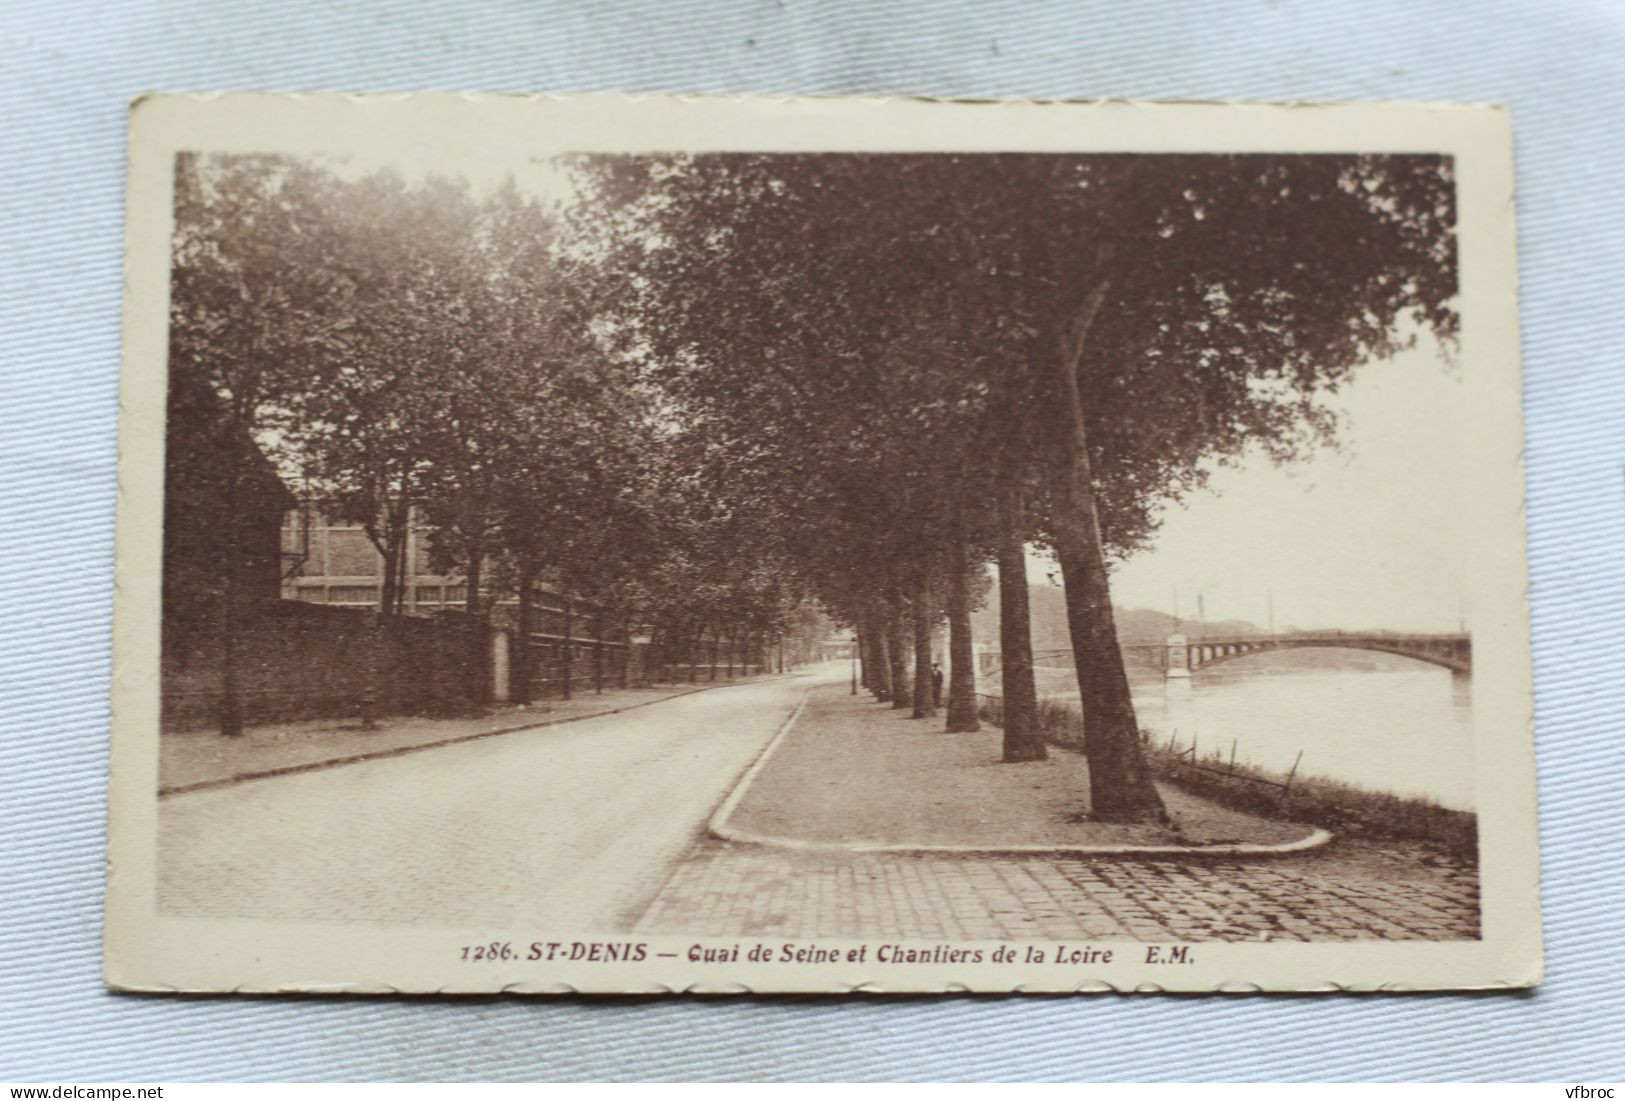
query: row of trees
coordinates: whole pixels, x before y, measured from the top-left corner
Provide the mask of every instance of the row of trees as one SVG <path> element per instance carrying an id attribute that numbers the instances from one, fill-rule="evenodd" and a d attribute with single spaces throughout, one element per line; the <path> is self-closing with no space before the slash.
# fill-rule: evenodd
<path id="1" fill-rule="evenodd" d="M 932 716 L 931 635 L 945 619 L 949 638 L 948 728 L 977 725 L 969 616 L 993 571 L 999 584 L 1006 760 L 1041 758 L 1027 606 L 1026 548 L 1052 549 L 1063 575 L 1096 819 L 1140 822 L 1164 815 L 1145 766 L 1112 616 L 1108 566 L 1152 537 L 1158 511 L 1253 446 L 1284 462 L 1332 432 L 1321 401 L 1367 359 L 1390 355 L 1428 329 L 1448 345 L 1456 330 L 1453 184 L 1449 159 L 1427 156 L 711 155 L 585 156 L 559 164 L 570 199 L 553 207 L 511 185 L 483 194 L 446 180 L 343 175 L 310 163 L 259 157 L 181 159 L 178 180 L 171 370 L 201 377 L 345 515 L 364 524 L 388 564 L 384 606 L 398 600 L 405 529 L 414 508 L 430 521 L 440 563 L 467 576 L 472 613 L 503 588 L 525 595 L 540 578 L 654 621 L 667 648 L 710 632 L 765 639 L 810 599 L 858 633 L 868 685 L 889 704 Z"/>
<path id="2" fill-rule="evenodd" d="M 731 516 L 757 530 L 835 617 L 856 627 L 876 697 L 930 716 L 930 635 L 945 615 L 950 633 L 949 730 L 976 726 L 969 614 L 992 563 L 999 578 L 1006 760 L 1041 757 L 1027 617 L 1026 547 L 1044 545 L 1059 559 L 1086 732 L 1091 815 L 1106 821 L 1158 820 L 1164 812 L 1146 769 L 1112 616 L 1108 563 L 1146 543 L 1160 507 L 1199 486 L 1214 462 L 1233 461 L 1251 445 L 1287 461 L 1332 431 L 1320 399 L 1367 359 L 1390 355 L 1427 328 L 1448 343 L 1456 330 L 1453 190 L 1449 160 L 1426 156 L 723 155 L 584 158 L 576 169 L 596 211 L 597 259 L 630 293 L 611 308 L 620 361 L 634 363 L 712 454 Z"/>
<path id="3" fill-rule="evenodd" d="M 670 412 L 633 364 L 608 352 L 603 331 L 610 273 L 573 250 L 570 213 L 507 185 L 485 192 L 443 177 L 411 182 L 392 171 L 357 175 L 311 161 L 269 156 L 182 156 L 177 165 L 169 363 L 172 393 L 212 392 L 227 423 L 256 437 L 283 472 L 332 516 L 360 524 L 383 559 L 380 610 L 401 612 L 408 573 L 408 530 L 427 527 L 433 567 L 465 578 L 467 613 L 484 618 L 497 599 L 516 595 L 522 630 L 529 627 L 536 587 L 545 581 L 627 623 L 650 624 L 666 660 L 693 660 L 703 637 L 728 640 L 731 652 L 762 652 L 791 619 L 803 596 L 712 493 L 693 439 L 672 430 Z M 221 614 L 245 615 L 240 584 L 229 570 L 222 575 Z M 528 647 L 519 647 L 515 683 L 522 698 L 529 693 Z M 469 663 L 475 684 L 484 686 L 483 651 Z M 244 485 L 219 484 L 226 501 L 239 501 Z"/>

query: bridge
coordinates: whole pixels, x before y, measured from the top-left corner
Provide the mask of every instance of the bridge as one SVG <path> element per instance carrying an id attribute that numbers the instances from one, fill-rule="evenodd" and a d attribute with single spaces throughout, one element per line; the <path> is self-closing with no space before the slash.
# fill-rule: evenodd
<path id="1" fill-rule="evenodd" d="M 1320 632 L 1304 634 L 1189 640 L 1183 635 L 1170 635 L 1164 643 L 1129 643 L 1121 646 L 1126 656 L 1154 666 L 1171 679 L 1178 679 L 1223 662 L 1252 654 L 1295 649 L 1318 648 L 1353 649 L 1389 653 L 1449 669 L 1455 673 L 1470 674 L 1472 664 L 1471 637 L 1466 634 L 1417 634 Z M 1072 661 L 1070 649 L 1034 651 L 1035 667 L 1070 666 Z M 988 675 L 999 669 L 1001 654 L 994 649 L 979 654 L 980 671 Z"/>
<path id="2" fill-rule="evenodd" d="M 1170 678 L 1186 675 L 1225 661 L 1255 653 L 1308 648 L 1332 648 L 1364 650 L 1394 654 L 1464 673 L 1471 672 L 1471 638 L 1465 634 L 1431 635 L 1317 633 L 1301 635 L 1187 640 L 1178 635 L 1170 636 L 1166 643 L 1148 647 L 1163 654 L 1159 664 Z"/>

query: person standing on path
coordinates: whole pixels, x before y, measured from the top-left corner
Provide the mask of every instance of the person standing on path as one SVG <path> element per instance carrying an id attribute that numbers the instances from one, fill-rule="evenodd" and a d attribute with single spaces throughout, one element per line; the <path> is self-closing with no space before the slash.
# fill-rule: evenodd
<path id="1" fill-rule="evenodd" d="M 934 706 L 942 707 L 942 695 L 944 676 L 940 663 L 933 660 L 931 672 Z"/>

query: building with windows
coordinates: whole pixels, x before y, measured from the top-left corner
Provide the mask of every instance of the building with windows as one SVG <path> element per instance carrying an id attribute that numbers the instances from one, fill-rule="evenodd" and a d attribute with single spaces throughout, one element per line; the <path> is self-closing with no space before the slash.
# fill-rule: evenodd
<path id="1" fill-rule="evenodd" d="M 630 615 L 563 592 L 545 581 L 536 586 L 522 649 L 514 658 L 517 699 L 545 698 L 624 685 L 636 674 L 629 662 L 631 629 Z M 282 527 L 283 568 L 281 594 L 283 599 L 361 609 L 378 609 L 384 580 L 384 559 L 362 526 L 328 517 L 308 502 L 287 515 Z M 462 578 L 433 571 L 428 530 L 414 523 L 407 536 L 407 563 L 402 606 L 405 615 L 421 617 L 466 610 L 467 590 Z M 518 633 L 518 607 L 513 592 L 487 589 L 483 598 L 492 623 Z"/>
<path id="2" fill-rule="evenodd" d="M 352 607 L 375 608 L 379 605 L 383 579 L 383 558 L 361 525 L 329 518 L 308 502 L 288 514 L 282 528 L 283 577 L 281 594 L 285 599 Z M 411 616 L 449 610 L 460 611 L 466 608 L 466 589 L 460 578 L 435 573 L 431 567 L 428 532 L 414 523 L 407 536 L 407 569 L 402 608 Z"/>

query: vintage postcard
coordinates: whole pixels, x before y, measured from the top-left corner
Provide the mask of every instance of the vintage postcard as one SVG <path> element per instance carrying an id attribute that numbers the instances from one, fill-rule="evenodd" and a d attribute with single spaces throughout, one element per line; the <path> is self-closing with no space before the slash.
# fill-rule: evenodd
<path id="1" fill-rule="evenodd" d="M 106 981 L 133 990 L 476 993 L 1403 990 L 1526 987 L 1541 980 L 1510 125 L 1497 108 L 635 97 L 149 96 L 131 112 Z"/>

